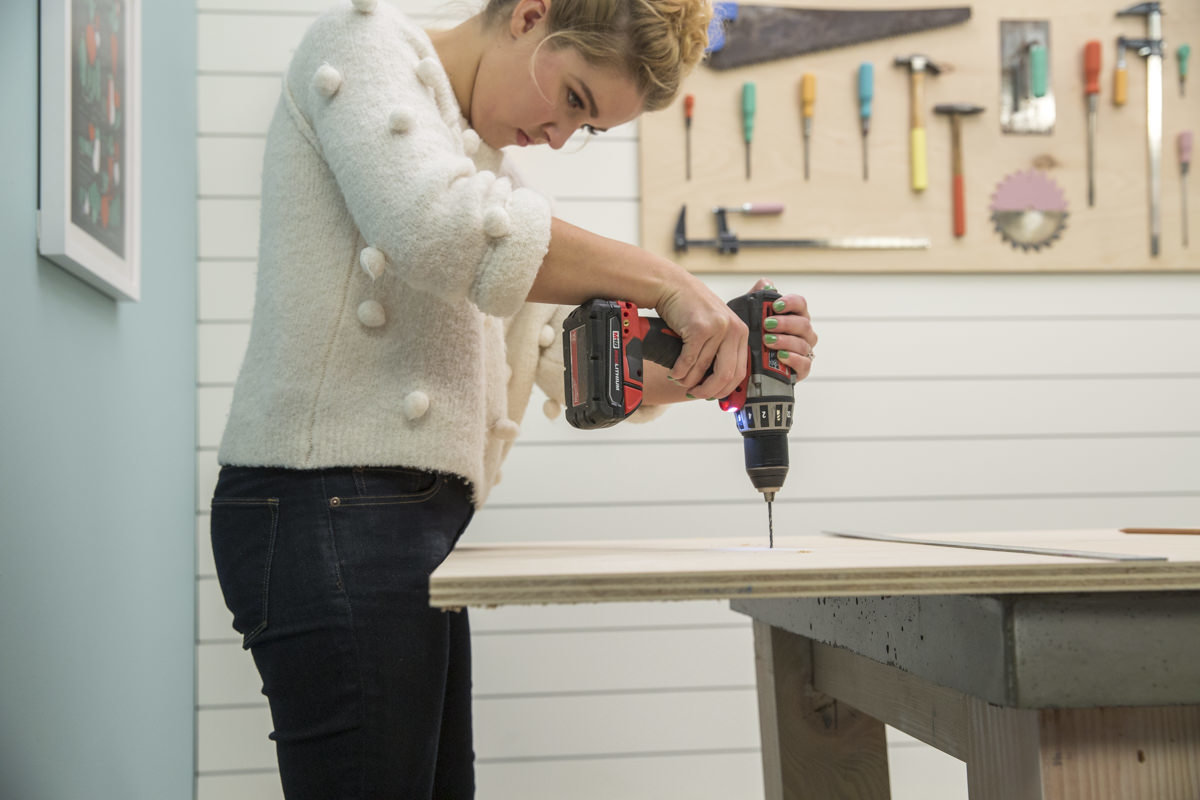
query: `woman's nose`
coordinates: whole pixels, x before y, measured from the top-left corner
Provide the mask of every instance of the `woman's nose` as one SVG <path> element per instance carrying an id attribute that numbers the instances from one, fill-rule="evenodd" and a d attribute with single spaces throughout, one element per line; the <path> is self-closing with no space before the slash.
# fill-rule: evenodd
<path id="1" fill-rule="evenodd" d="M 557 150 L 562 148 L 578 128 L 568 124 L 552 124 L 545 127 L 545 134 L 549 145 L 552 149 Z"/>

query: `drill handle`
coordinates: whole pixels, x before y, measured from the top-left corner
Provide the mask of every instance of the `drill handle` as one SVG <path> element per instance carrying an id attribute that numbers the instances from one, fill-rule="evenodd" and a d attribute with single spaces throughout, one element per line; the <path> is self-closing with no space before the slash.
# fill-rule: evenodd
<path id="1" fill-rule="evenodd" d="M 683 350 L 683 342 L 681 337 L 667 326 L 661 318 L 655 317 L 642 317 L 646 325 L 642 346 L 642 358 L 669 369 L 673 366 Z"/>

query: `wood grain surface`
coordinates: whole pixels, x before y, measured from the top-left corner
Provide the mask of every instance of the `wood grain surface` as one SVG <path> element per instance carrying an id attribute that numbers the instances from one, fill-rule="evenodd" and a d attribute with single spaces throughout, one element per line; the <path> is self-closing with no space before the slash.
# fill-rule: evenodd
<path id="1" fill-rule="evenodd" d="M 430 583 L 431 605 L 446 608 L 507 605 L 804 596 L 840 596 L 886 594 L 948 594 L 1169 590 L 1200 589 L 1200 538 L 1124 534 L 1115 529 L 1094 530 L 938 533 L 938 540 L 1055 548 L 1165 557 L 1166 561 L 1112 562 L 1020 553 L 937 547 L 915 544 L 843 539 L 824 536 L 796 537 L 776 536 L 775 549 L 767 549 L 765 537 L 618 541 L 544 542 L 458 546 L 433 574 Z"/>

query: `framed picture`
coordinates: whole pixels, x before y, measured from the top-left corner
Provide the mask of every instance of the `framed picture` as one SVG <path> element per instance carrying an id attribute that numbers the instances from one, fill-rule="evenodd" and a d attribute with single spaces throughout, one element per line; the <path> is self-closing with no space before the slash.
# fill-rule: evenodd
<path id="1" fill-rule="evenodd" d="M 136 301 L 140 298 L 140 0 L 40 0 L 40 165 L 38 235 L 39 253 L 116 299 Z"/>

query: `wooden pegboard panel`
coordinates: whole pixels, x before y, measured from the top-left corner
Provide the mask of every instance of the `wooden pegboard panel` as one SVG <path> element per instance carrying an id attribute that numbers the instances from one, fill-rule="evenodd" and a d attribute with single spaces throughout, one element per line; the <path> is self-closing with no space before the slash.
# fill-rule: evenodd
<path id="1" fill-rule="evenodd" d="M 1161 254 L 1150 258 L 1147 151 L 1145 59 L 1129 54 L 1128 104 L 1114 108 L 1111 95 L 1117 36 L 1145 37 L 1145 19 L 1114 16 L 1127 2 L 1009 0 L 974 4 L 972 19 L 963 25 L 724 71 L 699 67 L 687 80 L 675 106 L 640 120 L 642 244 L 698 272 L 910 272 L 1185 271 L 1200 267 L 1200 166 L 1191 174 L 1191 248 L 1183 248 L 1179 166 L 1175 140 L 1181 129 L 1200 129 L 1200 79 L 1194 67 L 1187 96 L 1179 97 L 1175 47 L 1184 42 L 1200 46 L 1200 4 L 1183 0 L 1164 3 L 1164 138 Z M 1000 20 L 1043 19 L 1050 22 L 1050 73 L 1057 104 L 1055 131 L 1049 136 L 1000 133 Z M 681 205 L 688 205 L 688 238 L 711 238 L 716 230 L 710 208 L 756 201 L 780 201 L 787 205 L 781 217 L 730 217 L 731 227 L 742 238 L 784 238 L 865 235 L 929 237 L 933 247 L 922 251 L 744 250 L 734 257 L 697 249 L 675 255 L 671 237 Z M 1070 213 L 1061 239 L 1038 251 L 1015 250 L 992 229 L 989 207 L 996 185 L 1009 174 L 1040 167 L 1065 191 Z M 909 171 L 909 81 L 907 71 L 893 65 L 894 57 L 914 53 L 926 54 L 943 66 L 943 74 L 926 80 L 929 186 L 922 194 L 911 191 Z M 967 234 L 956 240 L 952 231 L 950 124 L 930 112 L 936 103 L 969 102 L 987 107 L 983 114 L 963 120 Z M 1083 93 L 1083 47 L 1093 37 L 1104 44 L 1097 138 L 1097 205 L 1086 206 L 1086 106 Z M 875 64 L 875 101 L 869 145 L 870 181 L 863 183 L 856 89 L 857 66 L 866 60 Z M 804 182 L 799 93 L 800 77 L 808 71 L 818 78 L 810 181 Z M 758 84 L 752 180 L 745 180 L 740 108 L 741 86 L 748 79 Z M 685 181 L 683 98 L 687 92 L 697 97 L 692 134 L 692 181 Z M 922 5 L 885 0 L 859 0 L 854 8 L 910 8 Z M 771 0 L 774 5 L 816 6 L 820 3 Z"/>

